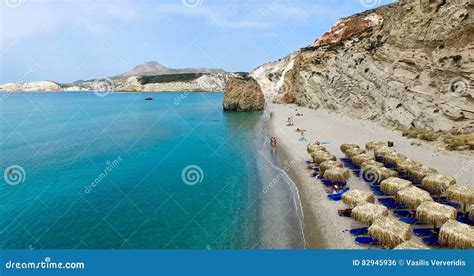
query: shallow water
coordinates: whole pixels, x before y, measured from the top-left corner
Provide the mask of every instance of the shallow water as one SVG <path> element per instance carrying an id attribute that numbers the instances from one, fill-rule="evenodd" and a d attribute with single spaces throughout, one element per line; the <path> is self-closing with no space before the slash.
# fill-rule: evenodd
<path id="1" fill-rule="evenodd" d="M 278 177 L 279 184 L 270 192 L 264 192 L 265 185 L 281 172 L 275 165 L 279 161 L 267 157 L 270 151 L 264 142 L 262 113 L 223 113 L 221 107 L 223 93 L 115 93 L 102 97 L 83 92 L 79 93 L 29 93 L 3 94 L 0 104 L 0 150 L 1 172 L 11 165 L 20 166 L 20 183 L 13 185 L 18 167 L 8 170 L 0 186 L 0 248 L 197 248 L 206 249 L 229 248 L 277 248 L 302 247 L 304 242 L 299 232 L 301 217 L 290 183 Z M 154 101 L 145 101 L 144 97 L 153 97 Z"/>

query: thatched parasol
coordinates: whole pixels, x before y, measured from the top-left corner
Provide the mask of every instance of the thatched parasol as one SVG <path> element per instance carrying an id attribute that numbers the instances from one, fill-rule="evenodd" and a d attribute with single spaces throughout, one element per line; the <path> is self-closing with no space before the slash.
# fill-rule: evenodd
<path id="1" fill-rule="evenodd" d="M 387 155 L 391 153 L 395 152 L 395 150 L 386 146 L 382 146 L 374 149 L 374 155 L 377 157 L 381 157 L 382 159 Z"/>
<path id="2" fill-rule="evenodd" d="M 451 186 L 457 183 L 456 182 L 456 181 L 453 177 L 437 174 L 433 175 L 429 175 L 422 179 L 422 188 L 427 190 L 431 192 L 431 193 L 438 194 L 438 195 L 443 193 Z"/>
<path id="3" fill-rule="evenodd" d="M 340 147 L 341 152 L 345 153 L 347 150 L 355 148 L 360 148 L 359 145 L 355 144 L 342 144 Z"/>
<path id="4" fill-rule="evenodd" d="M 399 191 L 409 187 L 413 185 L 410 181 L 406 180 L 396 177 L 389 177 L 381 182 L 381 190 L 389 194 L 395 194 Z"/>
<path id="5" fill-rule="evenodd" d="M 312 157 L 314 163 L 314 159 L 318 157 L 319 156 L 323 156 L 328 155 L 331 153 L 324 151 L 315 151 L 311 153 L 311 157 Z"/>
<path id="6" fill-rule="evenodd" d="M 354 189 L 344 193 L 342 196 L 342 200 L 344 204 L 348 205 L 349 207 L 353 207 L 366 202 L 374 203 L 375 201 L 374 195 L 372 192 L 368 192 L 355 189 Z"/>
<path id="7" fill-rule="evenodd" d="M 369 151 L 371 151 L 377 148 L 384 146 L 388 145 L 387 144 L 386 142 L 378 141 L 370 141 L 372 142 L 368 142 L 365 146 L 365 148 Z"/>
<path id="8" fill-rule="evenodd" d="M 441 227 L 439 237 L 440 244 L 447 246 L 451 248 L 460 249 L 474 249 L 474 227 L 468 225 L 454 220 L 449 220 Z"/>
<path id="9" fill-rule="evenodd" d="M 335 161 L 337 160 L 336 156 L 332 155 L 328 153 L 327 154 L 315 155 L 313 157 L 313 161 L 318 165 L 326 161 Z"/>
<path id="10" fill-rule="evenodd" d="M 408 176 L 413 182 L 417 183 L 421 183 L 422 180 L 427 176 L 431 174 L 435 174 L 439 173 L 435 169 L 424 166 L 420 167 L 418 167 L 408 168 Z"/>
<path id="11" fill-rule="evenodd" d="M 400 244 L 405 241 L 409 240 L 411 236 L 411 226 L 408 224 L 389 217 L 384 217 L 376 220 L 368 229 L 368 234 L 375 239 L 379 241 L 380 244 L 387 247 L 392 248 Z"/>
<path id="12" fill-rule="evenodd" d="M 330 161 L 325 161 L 320 164 L 319 167 L 319 173 L 320 175 L 324 175 L 324 172 L 328 169 L 334 167 L 338 167 L 343 168 L 344 166 L 342 162 L 338 161 L 328 160 Z"/>
<path id="13" fill-rule="evenodd" d="M 380 218 L 384 217 L 388 215 L 388 208 L 382 205 L 370 203 L 366 202 L 368 203 L 363 203 L 358 205 L 352 209 L 351 215 L 355 220 L 368 224 L 370 224 L 377 219 Z"/>
<path id="14" fill-rule="evenodd" d="M 393 249 L 398 250 L 416 250 L 431 249 L 423 245 L 418 244 L 411 241 L 406 241 L 398 245 Z"/>
<path id="15" fill-rule="evenodd" d="M 392 152 L 384 156 L 384 163 L 388 166 L 396 166 L 397 162 L 402 162 L 400 161 L 405 160 L 408 158 L 404 155 L 396 152 Z"/>
<path id="16" fill-rule="evenodd" d="M 457 215 L 457 212 L 455 208 L 450 206 L 442 204 L 435 202 L 424 201 L 426 202 L 421 203 L 416 210 L 416 218 L 421 221 L 426 223 L 430 223 L 434 225 L 434 226 L 441 225 L 450 219 L 456 219 Z"/>
<path id="17" fill-rule="evenodd" d="M 352 158 L 352 157 L 360 154 L 365 153 L 365 151 L 359 148 L 352 148 L 347 150 L 346 149 L 345 153 L 344 153 L 347 158 Z"/>
<path id="18" fill-rule="evenodd" d="M 324 173 L 323 177 L 328 180 L 332 182 L 341 182 L 345 183 L 349 179 L 351 175 L 351 171 L 349 169 L 345 168 L 336 167 L 332 167 L 332 168 L 327 169 Z"/>
<path id="19" fill-rule="evenodd" d="M 360 154 L 352 157 L 351 159 L 353 163 L 359 166 L 363 163 L 370 160 L 372 160 L 375 158 L 371 155 L 365 154 Z"/>
<path id="20" fill-rule="evenodd" d="M 374 161 L 376 160 L 369 160 L 365 162 L 364 161 L 361 165 L 361 169 L 362 168 L 370 166 L 380 167 L 384 167 L 384 164 L 380 162 Z"/>
<path id="21" fill-rule="evenodd" d="M 391 177 L 398 177 L 398 173 L 396 171 L 383 167 L 371 166 L 367 166 L 361 169 L 361 176 L 363 179 L 371 184 L 375 184 L 379 183 L 384 180 Z"/>
<path id="22" fill-rule="evenodd" d="M 408 159 L 398 159 L 395 164 L 396 168 L 399 172 L 403 172 L 407 173 L 409 169 L 422 167 L 422 164 L 419 162 Z"/>
<path id="23" fill-rule="evenodd" d="M 463 186 L 455 184 L 450 187 L 446 190 L 446 196 L 447 196 L 449 200 L 455 201 L 463 204 L 463 210 L 466 211 L 466 209 L 467 205 L 474 204 L 474 188 L 472 187 Z"/>
<path id="24" fill-rule="evenodd" d="M 308 144 L 307 147 L 307 152 L 310 153 L 317 151 L 326 151 L 326 148 L 324 146 L 315 144 Z"/>
<path id="25" fill-rule="evenodd" d="M 405 205 L 414 209 L 418 208 L 419 205 L 424 202 L 433 202 L 433 198 L 430 196 L 429 192 L 426 191 L 414 186 L 410 186 L 410 187 L 404 189 L 397 192 L 396 197 L 397 201 L 402 203 Z"/>

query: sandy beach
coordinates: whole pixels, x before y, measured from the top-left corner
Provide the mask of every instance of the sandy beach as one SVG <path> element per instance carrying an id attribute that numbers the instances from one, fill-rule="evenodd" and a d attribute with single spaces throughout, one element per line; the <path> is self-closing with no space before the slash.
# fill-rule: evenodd
<path id="1" fill-rule="evenodd" d="M 319 180 L 310 177 L 305 161 L 310 158 L 306 153 L 306 145 L 315 141 L 329 142 L 325 145 L 329 152 L 339 157 L 344 157 L 339 148 L 342 143 L 352 143 L 359 144 L 362 148 L 367 142 L 377 140 L 394 142 L 394 148 L 399 152 L 430 167 L 437 169 L 442 174 L 454 176 L 459 184 L 471 186 L 474 175 L 474 159 L 472 153 L 449 152 L 441 149 L 437 149 L 435 145 L 415 139 L 408 139 L 402 136 L 400 132 L 387 129 L 374 122 L 363 121 L 335 114 L 322 110 L 314 110 L 293 105 L 268 104 L 268 109 L 270 113 L 269 128 L 270 134 L 276 137 L 278 142 L 278 154 L 283 163 L 291 165 L 284 168 L 295 183 L 299 191 L 304 213 L 304 230 L 307 248 L 330 249 L 360 249 L 365 248 L 356 244 L 348 231 L 352 227 L 364 226 L 350 218 L 338 216 L 337 210 L 345 208 L 344 204 L 340 201 L 332 201 L 327 199 L 327 194 L 324 187 Z M 349 188 L 370 191 L 369 186 L 353 175 L 348 183 Z M 306 141 L 299 141 L 300 135 L 295 128 L 306 129 Z M 293 115 L 295 126 L 287 126 L 287 119 Z M 412 237 L 412 241 L 420 242 L 417 237 Z M 298 112 L 303 113 L 303 116 L 294 116 Z M 412 145 L 412 142 L 421 143 L 421 145 Z"/>

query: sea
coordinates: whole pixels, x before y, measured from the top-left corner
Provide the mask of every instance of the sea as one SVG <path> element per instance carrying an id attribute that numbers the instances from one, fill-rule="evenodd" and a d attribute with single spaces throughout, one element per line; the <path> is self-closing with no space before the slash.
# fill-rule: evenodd
<path id="1" fill-rule="evenodd" d="M 140 93 L 46 92 L 22 92 L 18 93 L 0 93 L 0 245 L 2 249 L 245 249 L 305 248 L 303 214 L 296 187 L 287 175 L 276 152 L 270 147 L 266 126 L 267 114 L 263 112 L 222 112 L 223 93 L 155 92 Z"/>

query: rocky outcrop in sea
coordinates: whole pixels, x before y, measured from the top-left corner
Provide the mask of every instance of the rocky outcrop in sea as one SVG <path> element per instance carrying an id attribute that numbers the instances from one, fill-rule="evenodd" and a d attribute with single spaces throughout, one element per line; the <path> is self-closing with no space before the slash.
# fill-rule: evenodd
<path id="1" fill-rule="evenodd" d="M 259 84 L 256 80 L 250 77 L 240 77 L 238 78 L 234 78 L 228 81 L 225 88 L 225 93 L 223 103 L 223 107 L 224 111 L 256 111 L 263 110 L 265 105 L 265 99 Z"/>

